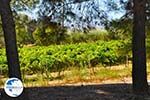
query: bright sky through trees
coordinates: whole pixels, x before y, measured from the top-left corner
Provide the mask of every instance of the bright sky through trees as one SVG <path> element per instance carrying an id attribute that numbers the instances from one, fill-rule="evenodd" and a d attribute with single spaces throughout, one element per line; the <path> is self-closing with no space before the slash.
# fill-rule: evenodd
<path id="1" fill-rule="evenodd" d="M 107 0 L 94 0 L 100 7 L 100 9 L 105 11 L 110 13 L 108 13 L 108 18 L 109 20 L 114 19 L 116 19 L 117 17 L 117 19 L 124 15 L 125 11 L 123 10 L 115 11 L 111 11 L 108 9 L 106 4 Z M 33 19 L 37 19 L 39 15 L 38 14 L 40 6 L 41 8 L 42 2 L 44 0 L 40 0 L 38 4 L 34 7 L 32 8 L 27 7 L 26 5 L 25 9 L 26 7 L 26 11 L 21 12 L 23 11 L 19 11 L 19 13 L 22 13 L 27 15 Z M 121 1 L 119 0 L 111 0 L 111 2 L 115 2 L 114 1 L 118 3 L 116 3 L 119 8 L 121 6 L 119 2 Z M 83 3 L 85 3 L 84 1 Z"/>

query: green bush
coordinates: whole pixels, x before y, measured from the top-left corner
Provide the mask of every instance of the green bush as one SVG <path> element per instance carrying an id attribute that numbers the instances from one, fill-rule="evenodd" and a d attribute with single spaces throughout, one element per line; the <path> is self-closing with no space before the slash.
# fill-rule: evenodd
<path id="1" fill-rule="evenodd" d="M 125 41 L 118 41 L 112 40 L 112 41 L 105 42 L 107 41 L 100 41 L 88 43 L 80 43 L 76 44 L 60 45 L 43 46 L 27 47 L 21 48 L 19 49 L 19 53 L 21 69 L 22 70 L 29 73 L 38 73 L 38 72 L 42 73 L 45 71 L 53 72 L 56 71 L 61 71 L 68 68 L 73 66 L 76 67 L 93 67 L 99 64 L 103 65 L 104 66 L 110 66 L 116 64 L 120 64 L 125 58 L 125 54 L 118 52 L 124 50 L 125 47 L 126 49 L 126 45 L 124 45 L 129 43 Z M 5 71 L 7 69 L 6 64 L 7 64 L 5 55 L 4 50 L 5 49 L 1 49 L 0 52 L 0 68 L 4 68 Z"/>
<path id="2" fill-rule="evenodd" d="M 148 39 L 146 40 L 147 52 L 147 57 L 149 60 L 150 57 L 150 53 L 149 55 L 150 49 L 150 39 Z"/>
<path id="3" fill-rule="evenodd" d="M 68 33 L 69 35 L 63 40 L 63 44 L 70 43 L 75 44 L 73 43 L 78 43 L 85 42 L 83 43 L 95 42 L 99 40 L 109 40 L 108 36 L 108 32 L 104 30 L 92 30 L 87 33 L 85 33 L 78 31 L 80 32 L 72 32 Z"/>

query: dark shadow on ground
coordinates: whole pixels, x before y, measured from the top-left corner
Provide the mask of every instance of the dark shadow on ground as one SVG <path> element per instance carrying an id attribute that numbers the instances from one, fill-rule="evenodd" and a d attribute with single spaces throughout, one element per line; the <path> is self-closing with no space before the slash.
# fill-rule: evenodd
<path id="1" fill-rule="evenodd" d="M 31 100 L 150 100 L 150 96 L 140 96 L 132 94 L 131 84 L 105 84 L 101 85 L 89 85 L 83 86 L 85 85 L 77 86 L 62 86 L 44 87 L 39 87 L 27 88 L 26 91 L 27 92 L 30 99 Z"/>

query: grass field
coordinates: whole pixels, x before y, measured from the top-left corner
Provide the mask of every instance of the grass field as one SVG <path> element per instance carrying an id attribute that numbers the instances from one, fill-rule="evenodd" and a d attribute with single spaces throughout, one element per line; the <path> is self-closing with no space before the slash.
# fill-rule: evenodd
<path id="1" fill-rule="evenodd" d="M 109 80 L 110 81 L 114 82 L 121 81 L 123 82 L 125 78 L 130 78 L 131 76 L 131 65 L 128 66 L 130 67 L 125 67 L 125 65 L 120 65 L 116 66 L 109 67 L 105 67 L 95 66 L 97 67 L 90 69 L 92 68 L 86 68 L 88 67 L 82 68 L 74 68 L 74 67 L 64 71 L 60 73 L 57 72 L 53 73 L 45 73 L 41 74 L 25 75 L 23 77 L 24 85 L 27 87 L 43 86 L 47 86 L 51 85 L 53 86 L 69 84 L 86 83 L 103 83 Z M 1 80 L 0 83 L 1 87 L 2 87 L 4 83 L 7 78 L 5 76 L 1 76 Z"/>
<path id="2" fill-rule="evenodd" d="M 89 68 L 74 68 L 74 67 L 64 71 L 60 73 L 57 72 L 51 73 L 36 74 L 30 75 L 24 75 L 23 78 L 24 86 L 27 87 L 32 87 L 57 86 L 71 84 L 75 84 L 79 85 L 86 84 L 92 84 L 96 83 L 100 84 L 115 83 L 130 83 L 131 81 L 131 76 L 132 68 L 130 63 L 128 67 L 127 66 L 126 68 L 124 64 L 123 65 L 119 65 L 110 67 L 105 67 L 97 66 L 94 68 L 93 69 Z M 0 86 L 3 87 L 4 83 L 6 80 L 7 79 L 6 76 L 2 76 L 1 74 L 0 78 L 1 76 Z M 148 75 L 148 79 L 150 79 L 150 63 L 146 64 L 148 65 L 147 69 Z"/>

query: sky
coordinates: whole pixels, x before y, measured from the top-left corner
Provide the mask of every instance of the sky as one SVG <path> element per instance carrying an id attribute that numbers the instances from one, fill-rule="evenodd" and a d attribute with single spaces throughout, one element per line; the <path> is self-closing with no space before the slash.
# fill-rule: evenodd
<path id="1" fill-rule="evenodd" d="M 38 4 L 33 8 L 27 8 L 27 10 L 22 12 L 22 11 L 18 13 L 22 13 L 27 15 L 31 18 L 33 19 L 37 19 L 38 17 L 38 13 L 40 5 L 41 7 L 42 1 L 43 0 L 40 0 L 39 4 Z M 121 11 L 110 11 L 108 14 L 108 19 L 110 20 L 115 19 L 119 19 L 121 17 L 125 14 L 125 11 L 121 10 L 123 11 L 119 10 Z M 101 9 L 105 11 L 109 11 L 108 10 L 106 6 L 105 2 L 107 2 L 107 0 L 94 0 L 99 4 L 100 8 Z M 119 0 L 110 0 L 113 1 L 117 2 L 117 5 L 120 6 L 119 4 Z"/>
<path id="2" fill-rule="evenodd" d="M 125 11 L 123 10 L 118 10 L 116 11 L 108 9 L 106 4 L 107 0 L 88 0 L 90 1 L 80 3 L 76 3 L 75 5 L 73 4 L 68 6 L 71 6 L 70 10 L 77 14 L 76 15 L 80 19 L 75 19 L 75 21 L 72 17 L 68 16 L 67 19 L 71 20 L 70 21 L 66 20 L 66 17 L 65 19 L 63 23 L 64 23 L 64 27 L 65 26 L 72 29 L 77 28 L 82 30 L 83 28 L 84 26 L 84 28 L 93 27 L 93 26 L 96 27 L 103 27 L 106 19 L 101 18 L 102 15 L 103 17 L 103 14 L 99 13 L 101 14 L 94 14 L 95 13 L 92 9 L 93 13 L 87 13 L 89 11 L 87 11 L 90 7 L 92 10 L 91 3 L 92 5 L 92 1 L 94 1 L 96 5 L 93 5 L 101 11 L 103 11 L 107 12 L 107 16 L 108 16 L 107 20 L 112 20 L 121 18 L 125 13 Z M 24 11 L 20 11 L 19 13 L 25 14 L 29 16 L 32 20 L 33 19 L 37 20 L 39 17 L 39 11 L 42 11 L 44 9 L 45 5 L 43 7 L 42 0 L 40 0 L 40 2 L 35 6 L 33 7 L 35 8 L 27 8 L 29 7 L 25 8 L 28 10 Z M 90 22 L 84 21 L 84 18 L 81 22 L 80 17 L 86 18 L 85 19 L 89 18 L 87 17 L 92 15 L 93 14 L 93 16 L 96 16 L 100 15 L 100 18 L 94 19 Z M 56 19 L 51 18 L 51 21 L 59 23 L 62 23 L 62 17 L 60 17 Z M 119 8 L 121 6 L 119 2 L 121 0 L 109 0 L 112 2 L 116 1 L 115 2 Z M 80 10 L 81 11 L 77 10 L 79 6 L 80 4 L 82 9 Z M 69 2 L 73 1 L 71 0 L 67 1 Z M 49 12 L 53 12 L 51 9 Z M 91 17 L 93 18 L 95 17 Z M 49 8 L 50 10 L 50 7 Z M 95 24 L 96 23 L 98 24 Z"/>
<path id="3" fill-rule="evenodd" d="M 110 20 L 114 19 L 118 19 L 122 17 L 125 13 L 125 11 L 123 10 L 119 10 L 121 11 L 110 11 L 108 14 L 108 16 Z M 107 6 L 106 6 L 105 2 L 109 1 L 107 0 L 98 0 L 101 7 L 103 9 L 106 11 L 108 10 Z M 121 6 L 119 2 L 120 2 L 120 0 L 109 0 L 112 1 L 112 2 L 115 1 L 118 7 L 120 7 Z M 126 1 L 128 0 L 123 0 Z"/>

